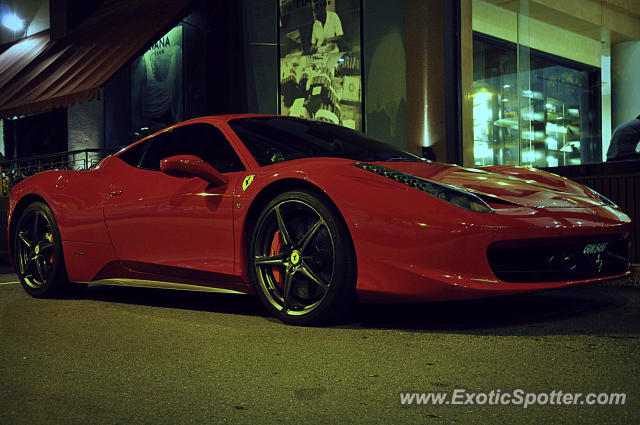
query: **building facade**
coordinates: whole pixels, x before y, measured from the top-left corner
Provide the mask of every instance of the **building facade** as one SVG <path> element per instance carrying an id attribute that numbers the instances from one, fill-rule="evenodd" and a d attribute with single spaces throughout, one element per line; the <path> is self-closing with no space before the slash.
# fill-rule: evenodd
<path id="1" fill-rule="evenodd" d="M 23 29 L 2 29 L 0 106 L 2 125 L 0 151 L 8 159 L 70 150 L 125 146 L 136 136 L 193 117 L 215 113 L 248 112 L 293 115 L 322 119 L 354 128 L 414 153 L 435 155 L 436 160 L 470 166 L 504 164 L 555 167 L 605 162 L 613 128 L 640 114 L 640 81 L 633 71 L 640 66 L 640 4 L 622 0 L 569 0 L 557 3 L 547 0 L 393 0 L 389 1 L 357 0 L 122 1 L 109 0 L 52 2 L 35 0 L 21 2 L 12 13 L 23 14 Z M 43 53 L 20 56 L 19 44 L 41 39 Z M 127 33 L 127 28 L 112 23 L 135 19 L 148 39 Z M 69 51 L 80 45 L 86 50 L 83 61 L 69 61 Z M 129 46 L 129 51 L 113 53 L 101 44 Z M 109 55 L 116 57 L 110 70 L 95 78 L 89 78 L 109 65 Z M 43 80 L 51 81 L 46 89 L 35 90 Z M 9 72 L 21 62 L 24 66 L 14 75 Z M 87 38 L 95 40 L 89 48 L 81 44 Z M 70 75 L 87 80 L 78 86 Z M 67 59 L 66 67 L 50 66 Z"/>

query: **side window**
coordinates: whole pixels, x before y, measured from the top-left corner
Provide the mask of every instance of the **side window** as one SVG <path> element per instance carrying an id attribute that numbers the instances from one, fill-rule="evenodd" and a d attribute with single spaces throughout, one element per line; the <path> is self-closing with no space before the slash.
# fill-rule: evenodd
<path id="1" fill-rule="evenodd" d="M 129 165 L 134 166 L 132 167 L 137 167 L 140 163 L 141 158 L 144 151 L 148 145 L 148 142 L 145 141 L 134 146 L 121 153 L 118 157 L 120 159 Z"/>
<path id="2" fill-rule="evenodd" d="M 180 146 L 181 154 L 190 154 L 198 156 L 222 173 L 246 170 L 236 153 L 226 138 L 218 128 L 212 125 L 202 123 L 185 126 L 175 129 L 174 134 L 174 141 Z"/>
<path id="3" fill-rule="evenodd" d="M 177 152 L 174 140 L 174 130 L 159 134 L 148 140 L 149 147 L 140 164 L 140 168 L 158 171 L 160 170 L 160 162 L 161 160 L 170 156 L 183 154 L 181 152 Z"/>
<path id="4" fill-rule="evenodd" d="M 228 141 L 221 131 L 211 124 L 199 123 L 179 127 L 169 132 L 160 134 L 152 139 L 148 150 L 142 161 L 141 167 L 153 170 L 159 170 L 159 161 L 167 157 L 177 155 L 195 155 L 201 158 L 222 173 L 241 171 L 245 170 L 244 166 Z"/>

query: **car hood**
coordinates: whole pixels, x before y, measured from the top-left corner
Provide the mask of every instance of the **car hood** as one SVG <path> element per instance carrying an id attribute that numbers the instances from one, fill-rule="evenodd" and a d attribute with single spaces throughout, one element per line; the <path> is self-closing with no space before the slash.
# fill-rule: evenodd
<path id="1" fill-rule="evenodd" d="M 532 180 L 525 180 L 477 169 L 465 168 L 459 166 L 430 162 L 385 162 L 376 164 L 415 176 L 465 189 L 470 192 L 495 198 L 511 203 L 523 206 L 539 208 L 576 208 L 593 207 L 603 205 L 603 203 L 591 198 L 562 191 Z"/>

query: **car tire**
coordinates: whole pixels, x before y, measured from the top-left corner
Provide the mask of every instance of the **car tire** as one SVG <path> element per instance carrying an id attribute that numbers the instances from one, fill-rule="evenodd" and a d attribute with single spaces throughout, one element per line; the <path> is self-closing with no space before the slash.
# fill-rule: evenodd
<path id="1" fill-rule="evenodd" d="M 68 281 L 64 262 L 62 246 L 59 230 L 54 216 L 49 206 L 41 202 L 34 202 L 25 209 L 20 216 L 13 237 L 13 248 L 14 262 L 19 280 L 27 293 L 36 298 L 47 298 L 61 295 L 66 288 Z"/>
<path id="2" fill-rule="evenodd" d="M 268 311 L 286 323 L 296 325 L 313 325 L 335 321 L 344 316 L 353 306 L 355 299 L 355 288 L 357 272 L 355 254 L 349 232 L 335 207 L 320 195 L 305 191 L 290 191 L 277 196 L 264 207 L 257 220 L 249 242 L 248 252 L 250 276 L 258 295 Z"/>

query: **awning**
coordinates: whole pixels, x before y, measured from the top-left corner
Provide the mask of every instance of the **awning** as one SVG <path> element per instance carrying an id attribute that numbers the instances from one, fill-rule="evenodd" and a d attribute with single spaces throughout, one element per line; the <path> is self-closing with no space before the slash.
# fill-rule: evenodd
<path id="1" fill-rule="evenodd" d="M 141 54 L 183 17 L 192 0 L 135 0 L 119 2 L 100 10 L 66 36 L 57 40 L 51 40 L 49 30 L 34 35 L 17 41 L 0 51 L 0 119 L 44 111 L 96 98 L 99 89 L 112 75 L 133 58 Z"/>

